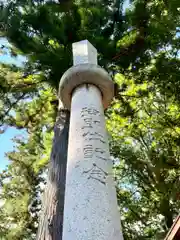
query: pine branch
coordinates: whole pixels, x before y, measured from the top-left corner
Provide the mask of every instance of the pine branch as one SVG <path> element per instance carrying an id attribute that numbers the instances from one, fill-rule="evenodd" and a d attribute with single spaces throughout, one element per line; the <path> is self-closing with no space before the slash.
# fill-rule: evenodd
<path id="1" fill-rule="evenodd" d="M 23 99 L 26 94 L 24 93 L 19 97 L 18 97 L 16 101 L 12 103 L 11 103 L 10 107 L 6 110 L 4 114 L 0 116 L 0 120 L 1 122 L 0 127 L 2 127 L 5 123 L 5 119 L 8 115 L 9 113 L 19 102 L 20 101 Z M 0 134 L 5 132 L 4 131 L 4 130 L 0 130 Z"/>

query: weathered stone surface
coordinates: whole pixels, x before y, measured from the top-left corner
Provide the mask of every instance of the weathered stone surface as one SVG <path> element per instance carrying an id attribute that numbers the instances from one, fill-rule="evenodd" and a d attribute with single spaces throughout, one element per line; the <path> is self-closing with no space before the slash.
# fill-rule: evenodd
<path id="1" fill-rule="evenodd" d="M 105 128 L 105 123 L 103 107 L 101 99 L 101 93 L 96 86 L 85 84 L 80 86 L 73 92 L 71 108 L 70 127 L 69 137 L 68 156 L 65 197 L 64 215 L 63 228 L 63 240 L 122 240 L 123 238 L 120 223 L 120 216 L 118 211 L 115 188 L 112 173 L 112 163 L 110 158 L 107 135 Z"/>
<path id="2" fill-rule="evenodd" d="M 112 163 L 110 158 L 108 142 L 105 126 L 104 108 L 107 108 L 113 97 L 113 83 L 107 72 L 97 65 L 97 51 L 87 40 L 73 44 L 73 56 L 74 66 L 65 72 L 61 79 L 59 91 L 60 97 L 65 106 L 71 110 L 69 138 L 65 198 L 63 226 L 63 240 L 123 240 L 117 203 L 116 194 L 112 173 Z"/>
<path id="3" fill-rule="evenodd" d="M 73 64 L 74 66 L 82 64 L 93 64 L 97 65 L 97 51 L 91 43 L 87 40 L 82 40 L 82 41 L 74 43 L 73 44 L 72 48 L 73 50 Z"/>
<path id="4" fill-rule="evenodd" d="M 72 94 L 74 90 L 77 87 L 85 83 L 92 84 L 98 87 L 101 92 L 102 96 L 101 100 L 105 109 L 107 108 L 112 100 L 114 92 L 114 85 L 111 79 L 106 71 L 100 67 L 94 64 L 83 64 L 81 65 L 73 66 L 65 72 L 61 79 L 59 89 L 59 95 L 61 99 L 61 100 L 68 109 L 72 108 L 71 107 L 71 100 Z"/>

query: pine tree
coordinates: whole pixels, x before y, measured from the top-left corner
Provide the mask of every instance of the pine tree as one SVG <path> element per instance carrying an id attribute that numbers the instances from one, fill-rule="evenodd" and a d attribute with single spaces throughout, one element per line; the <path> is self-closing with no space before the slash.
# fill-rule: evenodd
<path id="1" fill-rule="evenodd" d="M 28 199 L 22 201 L 30 203 L 33 199 L 38 198 L 36 194 L 41 189 L 34 190 L 41 180 L 42 173 L 46 167 L 48 159 L 47 147 L 40 139 L 51 131 L 56 118 L 57 106 L 57 96 L 59 81 L 62 75 L 72 64 L 72 55 L 71 47 L 72 43 L 87 38 L 99 51 L 99 64 L 108 70 L 114 79 L 118 78 L 118 73 L 122 74 L 124 80 L 116 83 L 116 99 L 110 110 L 106 112 L 106 116 L 114 122 L 114 128 L 109 127 L 112 136 L 111 149 L 113 156 L 123 160 L 119 165 L 115 164 L 116 177 L 121 177 L 121 181 L 117 181 L 118 187 L 117 192 L 123 214 L 125 239 L 154 239 L 158 231 L 162 231 L 162 235 L 170 226 L 178 206 L 172 198 L 172 194 L 166 194 L 169 187 L 162 183 L 161 169 L 167 169 L 162 156 L 167 154 L 168 159 L 177 155 L 178 149 L 178 133 L 172 145 L 173 134 L 168 134 L 163 137 L 156 137 L 152 147 L 152 131 L 160 133 L 159 129 L 163 129 L 170 125 L 178 131 L 177 120 L 171 113 L 169 117 L 164 114 L 167 109 L 162 107 L 169 104 L 178 109 L 179 99 L 179 64 L 178 51 L 179 41 L 178 37 L 179 11 L 179 4 L 177 0 L 171 2 L 163 1 L 142 0 L 132 1 L 132 6 L 123 14 L 122 9 L 123 1 L 100 0 L 96 1 L 81 0 L 79 1 L 9 1 L 2 3 L 0 13 L 0 22 L 1 34 L 7 38 L 12 44 L 11 52 L 15 55 L 19 53 L 24 54 L 28 60 L 23 69 L 19 69 L 12 66 L 6 70 L 13 74 L 12 81 L 4 76 L 0 82 L 2 88 L 1 92 L 4 97 L 1 109 L 1 120 L 4 131 L 4 126 L 14 126 L 27 129 L 29 138 L 27 143 L 24 147 L 29 156 L 30 169 L 37 179 L 36 185 L 33 181 L 27 181 L 29 190 L 22 193 Z M 51 190 L 47 196 L 54 197 L 50 205 L 45 204 L 45 210 L 39 236 L 46 239 L 61 239 L 64 192 L 69 114 L 65 108 L 59 109 L 55 126 L 55 137 L 50 161 L 48 186 Z M 6 206 L 3 210 L 2 218 L 10 221 L 11 227 L 14 223 L 15 229 L 11 231 L 1 223 L 2 231 L 6 239 L 20 239 L 33 238 L 36 230 L 36 220 L 31 220 L 30 213 L 26 206 L 27 218 L 23 220 L 22 215 L 18 218 L 14 215 L 14 220 L 8 220 Z M 139 159 L 147 159 L 147 151 L 142 143 L 138 145 L 139 149 L 135 148 L 136 142 L 140 140 L 145 142 L 150 149 L 148 154 L 152 154 L 159 164 L 156 171 L 160 175 L 155 186 L 152 180 L 152 172 Z M 151 104 L 157 105 L 155 98 L 159 95 L 158 106 L 161 111 L 156 113 L 157 118 L 145 118 L 145 130 L 137 130 L 142 128 L 140 115 L 145 114 L 153 115 L 155 110 L 150 108 Z M 135 197 L 139 193 L 143 197 L 138 201 L 127 187 L 124 192 L 122 186 L 124 172 L 127 185 L 135 186 Z M 138 218 L 137 209 L 141 209 L 144 204 L 153 209 L 154 214 L 146 210 Z M 165 220 L 164 229 L 154 226 L 154 219 L 160 222 L 158 213 Z M 155 201 L 148 194 L 152 184 L 156 191 L 152 191 L 154 199 L 158 197 L 159 205 L 156 211 Z M 40 150 L 33 151 L 28 147 L 32 137 L 37 135 L 34 146 Z M 164 174 L 173 178 L 173 174 L 178 175 L 178 171 L 168 169 Z M 20 170 L 26 171 L 26 162 L 21 158 Z M 19 157 L 13 158 L 15 153 L 8 155 L 13 165 Z M 31 232 L 25 225 L 32 222 L 35 227 Z M 16 226 L 20 218 L 24 223 L 19 231 Z M 132 86 L 138 90 L 138 97 L 136 92 L 132 94 L 128 92 Z M 149 82 L 150 86 L 139 89 L 139 84 Z M 7 176 L 20 175 L 8 169 Z M 133 139 L 127 148 L 125 142 L 128 137 Z M 4 191 L 2 198 L 9 199 L 9 194 Z M 39 201 L 35 205 L 35 211 L 38 215 L 39 207 Z M 140 224 L 141 233 L 137 236 L 137 224 Z M 10 198 L 15 199 L 18 194 L 16 190 Z M 38 161 L 46 156 L 44 161 L 38 166 Z M 148 125 L 151 120 L 155 121 L 154 126 Z M 118 128 L 120 133 L 125 128 L 121 136 L 116 132 Z M 133 159 L 141 162 L 133 165 Z M 3 179 L 6 173 L 2 177 L 3 184 L 8 180 Z M 32 99 L 32 103 L 28 103 L 28 99 Z M 57 147 L 61 142 L 61 150 Z M 147 111 L 145 104 L 149 103 Z M 12 114 L 12 108 L 17 115 Z M 20 152 L 24 157 L 22 147 Z M 62 213 L 57 216 L 56 211 Z M 149 157 L 150 164 L 153 158 Z M 139 108 L 144 110 L 141 114 Z M 164 98 L 164 103 L 159 102 Z M 2 189 L 7 189 L 4 184 Z M 152 91 L 154 96 L 148 93 Z M 34 170 L 33 164 L 37 165 Z M 168 121 L 161 121 L 168 118 Z M 140 100 L 134 102 L 136 98 Z M 54 183 L 55 188 L 51 188 Z M 162 210 L 166 209 L 169 213 Z M 150 222 L 143 225 L 146 221 Z"/>

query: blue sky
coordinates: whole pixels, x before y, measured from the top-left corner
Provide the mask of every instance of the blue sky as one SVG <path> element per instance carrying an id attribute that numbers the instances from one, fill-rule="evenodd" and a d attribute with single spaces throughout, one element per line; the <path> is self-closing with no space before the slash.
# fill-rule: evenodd
<path id="1" fill-rule="evenodd" d="M 12 140 L 16 135 L 25 134 L 24 132 L 11 127 L 12 128 L 8 128 L 4 134 L 0 134 L 0 172 L 4 169 L 5 169 L 8 163 L 8 159 L 5 157 L 5 153 L 9 151 L 12 151 L 14 147 L 14 144 Z M 0 53 L 0 63 L 10 63 L 18 65 L 21 65 L 24 59 L 23 57 L 13 58 L 11 57 L 9 53 L 5 53 L 5 54 Z M 0 39 L 0 46 L 5 45 L 9 44 L 8 43 L 5 39 Z"/>
<path id="2" fill-rule="evenodd" d="M 8 159 L 5 157 L 5 153 L 13 150 L 14 148 L 14 144 L 12 140 L 15 136 L 24 134 L 25 133 L 21 131 L 14 128 L 8 128 L 4 134 L 0 134 L 0 142 L 1 146 L 0 153 L 0 172 L 4 169 L 5 169 L 8 163 Z"/>

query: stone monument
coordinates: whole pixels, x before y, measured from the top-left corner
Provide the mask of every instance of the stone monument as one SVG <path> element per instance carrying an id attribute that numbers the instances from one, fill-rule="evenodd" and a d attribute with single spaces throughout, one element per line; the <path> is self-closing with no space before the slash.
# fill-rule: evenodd
<path id="1" fill-rule="evenodd" d="M 123 240 L 120 219 L 120 215 L 118 210 L 115 187 L 112 175 L 112 163 L 109 152 L 108 140 L 105 125 L 104 109 L 108 107 L 113 97 L 113 83 L 106 71 L 97 65 L 97 50 L 86 40 L 73 44 L 73 62 L 74 66 L 65 72 L 60 82 L 59 94 L 62 102 L 70 111 L 70 124 L 67 168 L 64 211 L 63 234 L 63 240 Z"/>

